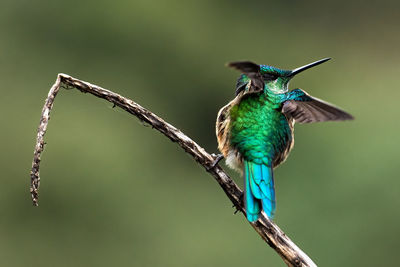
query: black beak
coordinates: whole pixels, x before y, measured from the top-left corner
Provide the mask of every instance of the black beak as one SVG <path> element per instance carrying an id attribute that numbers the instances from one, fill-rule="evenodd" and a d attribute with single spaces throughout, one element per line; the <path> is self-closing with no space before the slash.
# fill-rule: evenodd
<path id="1" fill-rule="evenodd" d="M 289 75 L 291 77 L 292 77 L 303 71 L 318 65 L 323 63 L 331 59 L 332 58 L 325 58 L 314 62 L 301 67 L 297 68 L 293 70 L 292 71 Z"/>

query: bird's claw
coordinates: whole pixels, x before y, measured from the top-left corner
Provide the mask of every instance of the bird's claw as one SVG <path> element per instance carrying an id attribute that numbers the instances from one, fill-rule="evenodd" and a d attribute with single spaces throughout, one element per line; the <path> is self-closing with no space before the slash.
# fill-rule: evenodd
<path id="1" fill-rule="evenodd" d="M 224 158 L 223 154 L 216 154 L 212 153 L 211 155 L 214 159 L 214 160 L 211 165 L 207 168 L 208 171 L 216 167 L 217 164 Z"/>
<path id="2" fill-rule="evenodd" d="M 235 205 L 237 204 L 233 204 L 232 207 L 232 208 L 236 209 L 235 210 L 233 214 L 235 215 L 239 212 L 241 212 L 240 208 L 237 208 L 239 207 Z"/>

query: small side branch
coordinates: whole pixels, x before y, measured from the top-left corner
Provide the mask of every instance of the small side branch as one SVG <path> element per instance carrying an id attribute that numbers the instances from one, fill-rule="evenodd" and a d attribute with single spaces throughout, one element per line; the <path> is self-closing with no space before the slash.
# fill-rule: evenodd
<path id="1" fill-rule="evenodd" d="M 62 76 L 58 74 L 56 81 L 50 90 L 47 98 L 46 99 L 44 107 L 43 107 L 38 129 L 37 138 L 36 144 L 34 152 L 34 156 L 32 164 L 32 168 L 30 173 L 31 177 L 31 184 L 30 191 L 33 203 L 36 207 L 38 204 L 38 189 L 40 185 L 40 179 L 39 172 L 40 162 L 41 158 L 40 157 L 45 145 L 44 138 L 47 128 L 48 122 L 50 118 L 50 112 L 53 106 L 54 101 L 57 94 L 60 88 L 60 81 Z"/>
<path id="2" fill-rule="evenodd" d="M 43 109 L 38 129 L 36 146 L 35 147 L 31 173 L 31 183 L 30 192 L 32 197 L 33 205 L 38 206 L 38 191 L 40 183 L 39 168 L 41 154 L 45 146 L 44 137 L 50 117 L 50 112 L 53 106 L 54 100 L 62 84 L 96 96 L 105 99 L 135 116 L 140 120 L 150 125 L 170 139 L 171 141 L 175 142 L 189 154 L 212 175 L 222 188 L 235 207 L 245 215 L 244 205 L 242 201 L 242 191 L 230 177 L 218 165 L 213 167 L 214 158 L 195 142 L 178 129 L 165 121 L 153 113 L 131 100 L 113 92 L 92 84 L 77 79 L 65 74 L 59 74 L 54 84 L 50 90 Z M 263 214 L 258 221 L 250 224 L 267 244 L 279 254 L 288 266 L 316 266 L 314 262 L 290 240 L 281 229 L 266 217 Z"/>

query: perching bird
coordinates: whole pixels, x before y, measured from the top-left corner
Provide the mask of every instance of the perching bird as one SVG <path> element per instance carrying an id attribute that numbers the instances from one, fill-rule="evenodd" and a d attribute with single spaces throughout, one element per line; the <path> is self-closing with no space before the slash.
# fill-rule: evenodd
<path id="1" fill-rule="evenodd" d="M 256 221 L 262 211 L 272 220 L 276 209 L 273 170 L 286 159 L 294 143 L 293 123 L 309 123 L 325 121 L 337 121 L 354 119 L 351 115 L 328 103 L 309 95 L 301 89 L 288 90 L 289 81 L 300 72 L 325 62 L 331 58 L 326 58 L 293 70 L 284 70 L 265 65 L 259 65 L 248 61 L 228 63 L 228 66 L 237 69 L 243 73 L 236 82 L 236 97 L 219 111 L 216 123 L 216 133 L 218 141 L 218 147 L 225 158 L 228 166 L 244 174 L 244 199 L 247 217 L 250 222 Z"/>

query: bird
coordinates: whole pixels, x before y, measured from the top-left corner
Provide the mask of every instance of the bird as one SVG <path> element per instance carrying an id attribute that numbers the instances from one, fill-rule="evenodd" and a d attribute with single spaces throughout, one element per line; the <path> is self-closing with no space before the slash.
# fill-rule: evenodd
<path id="1" fill-rule="evenodd" d="M 341 121 L 354 119 L 352 115 L 333 105 L 310 95 L 305 91 L 299 88 L 289 91 L 288 86 L 291 79 L 301 72 L 330 60 L 330 58 L 325 58 L 292 70 L 286 70 L 266 65 L 259 65 L 250 61 L 240 61 L 228 63 L 228 67 L 238 70 L 241 74 L 236 83 L 235 98 L 219 110 L 216 122 L 216 133 L 220 157 L 216 157 L 216 162 L 225 157 L 226 165 L 244 175 L 244 192 L 243 196 L 247 220 L 251 222 L 256 222 L 263 212 L 269 219 L 273 219 L 276 208 L 276 202 L 273 170 L 286 160 L 294 144 L 294 123 L 310 123 L 328 121 Z"/>

